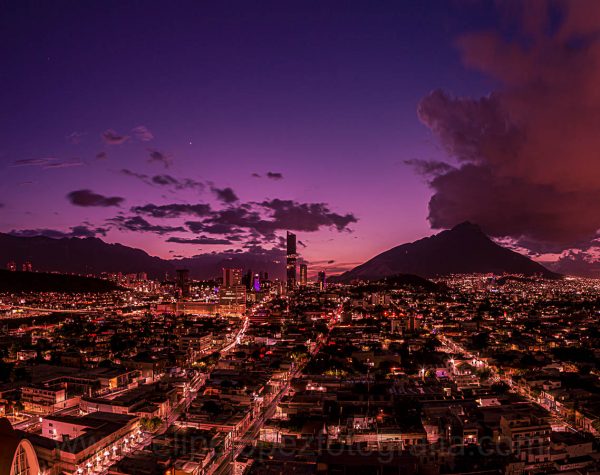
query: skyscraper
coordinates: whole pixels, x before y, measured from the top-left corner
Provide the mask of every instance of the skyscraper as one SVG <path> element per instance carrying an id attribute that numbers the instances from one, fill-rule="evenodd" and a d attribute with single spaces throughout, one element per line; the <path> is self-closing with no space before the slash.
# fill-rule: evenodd
<path id="1" fill-rule="evenodd" d="M 182 297 L 188 297 L 190 293 L 189 270 L 187 269 L 179 269 L 175 272 L 177 272 L 177 285 L 181 292 Z"/>
<path id="2" fill-rule="evenodd" d="M 223 287 L 228 288 L 240 285 L 242 284 L 242 269 L 236 268 L 223 268 Z"/>
<path id="3" fill-rule="evenodd" d="M 296 286 L 296 268 L 297 256 L 296 235 L 288 231 L 287 234 L 287 262 L 286 266 L 287 286 L 287 290 L 294 290 Z"/>
<path id="4" fill-rule="evenodd" d="M 318 283 L 320 290 L 325 290 L 326 286 L 326 276 L 325 271 L 319 271 L 318 276 Z"/>
<path id="5" fill-rule="evenodd" d="M 306 287 L 307 283 L 307 264 L 301 264 L 299 269 L 299 285 L 302 287 Z"/>

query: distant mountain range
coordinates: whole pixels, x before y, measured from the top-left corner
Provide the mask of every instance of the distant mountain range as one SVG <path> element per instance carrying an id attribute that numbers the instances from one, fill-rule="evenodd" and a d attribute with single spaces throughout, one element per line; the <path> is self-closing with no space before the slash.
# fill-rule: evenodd
<path id="1" fill-rule="evenodd" d="M 97 238 L 67 238 L 55 239 L 43 236 L 23 237 L 0 233 L 0 269 L 13 260 L 19 265 L 30 260 L 35 270 L 83 274 L 98 274 L 104 272 L 138 273 L 143 272 L 154 278 L 163 278 L 166 272 L 173 276 L 177 268 L 188 268 L 193 278 L 208 279 L 219 276 L 223 267 L 236 267 L 269 272 L 270 276 L 283 278 L 285 266 L 285 253 L 281 250 L 258 252 L 234 252 L 208 253 L 189 258 L 168 260 L 151 256 L 142 250 L 117 244 L 109 244 Z M 382 253 L 361 265 L 332 279 L 342 282 L 349 282 L 353 280 L 375 280 L 401 274 L 410 274 L 426 278 L 442 275 L 468 273 L 481 273 L 537 275 L 548 277 L 559 276 L 541 265 L 520 254 L 498 245 L 485 235 L 479 227 L 470 223 L 463 223 L 447 231 L 410 243 L 401 245 Z"/>
<path id="2" fill-rule="evenodd" d="M 174 265 L 168 261 L 148 255 L 145 251 L 117 244 L 108 244 L 98 238 L 67 238 L 55 239 L 43 236 L 23 237 L 0 233 L 0 268 L 4 268 L 7 262 L 14 261 L 19 265 L 26 261 L 30 261 L 36 271 L 55 271 L 68 273 L 89 274 L 98 274 L 102 272 L 118 272 L 129 273 L 146 272 L 154 277 L 164 276 L 165 272 L 174 272 Z"/>
<path id="3" fill-rule="evenodd" d="M 25 237 L 0 233 L 0 269 L 4 268 L 8 262 L 14 261 L 20 270 L 22 264 L 28 261 L 32 263 L 34 270 L 39 271 L 85 274 L 116 273 L 133 273 L 146 272 L 151 278 L 164 278 L 166 273 L 173 277 L 177 268 L 188 268 L 192 277 L 199 279 L 210 279 L 220 275 L 222 267 L 240 267 L 257 271 L 267 271 L 271 276 L 282 278 L 284 274 L 284 251 L 277 250 L 264 252 L 230 253 L 203 254 L 195 257 L 169 260 L 151 256 L 142 250 L 118 244 L 109 244 L 98 238 L 64 238 L 56 239 L 43 236 Z"/>
<path id="4" fill-rule="evenodd" d="M 86 277 L 77 275 L 60 274 L 37 272 L 13 272 L 0 269 L 0 291 L 7 292 L 62 292 L 66 293 L 85 292 L 99 293 L 108 292 L 120 288 L 109 281 L 97 278 Z"/>
<path id="5" fill-rule="evenodd" d="M 398 274 L 412 274 L 427 278 L 444 275 L 457 274 L 480 273 L 538 275 L 551 278 L 559 277 L 543 266 L 520 254 L 496 244 L 476 225 L 466 222 L 433 236 L 395 247 L 378 255 L 353 269 L 334 278 L 340 282 L 349 282 L 355 280 L 375 280 Z"/>

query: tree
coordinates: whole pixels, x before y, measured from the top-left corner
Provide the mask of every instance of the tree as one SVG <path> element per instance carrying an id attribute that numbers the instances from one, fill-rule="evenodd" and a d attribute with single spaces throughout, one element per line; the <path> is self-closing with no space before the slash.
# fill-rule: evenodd
<path id="1" fill-rule="evenodd" d="M 146 417 L 142 417 L 140 421 L 140 426 L 144 431 L 149 432 L 153 432 L 157 430 L 162 424 L 163 420 L 159 417 L 154 417 L 150 418 Z"/>

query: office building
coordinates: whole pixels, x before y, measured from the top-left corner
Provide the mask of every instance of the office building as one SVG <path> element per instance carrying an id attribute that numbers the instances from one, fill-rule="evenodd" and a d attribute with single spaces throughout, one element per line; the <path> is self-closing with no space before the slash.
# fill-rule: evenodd
<path id="1" fill-rule="evenodd" d="M 299 285 L 302 287 L 306 287 L 308 282 L 307 277 L 307 265 L 305 264 L 301 264 L 299 269 Z"/>
<path id="2" fill-rule="evenodd" d="M 318 276 L 318 281 L 319 289 L 321 290 L 325 290 L 326 286 L 326 276 L 325 271 L 319 271 Z"/>
<path id="3" fill-rule="evenodd" d="M 189 269 L 179 269 L 175 272 L 177 272 L 177 286 L 181 292 L 181 296 L 185 298 L 190 296 L 190 292 Z"/>
<path id="4" fill-rule="evenodd" d="M 230 288 L 235 286 L 242 285 L 242 269 L 236 268 L 223 268 L 223 287 Z"/>
<path id="5" fill-rule="evenodd" d="M 286 266 L 287 288 L 289 290 L 294 290 L 296 286 L 296 270 L 297 256 L 296 235 L 288 231 L 287 234 L 287 261 Z"/>

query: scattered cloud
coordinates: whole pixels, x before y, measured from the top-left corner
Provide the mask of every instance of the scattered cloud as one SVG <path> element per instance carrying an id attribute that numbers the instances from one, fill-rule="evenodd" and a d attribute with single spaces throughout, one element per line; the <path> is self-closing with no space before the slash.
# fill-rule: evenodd
<path id="1" fill-rule="evenodd" d="M 104 151 L 97 153 L 95 157 L 97 161 L 98 160 L 104 160 L 108 159 L 108 154 Z"/>
<path id="2" fill-rule="evenodd" d="M 133 177 L 141 180 L 147 182 L 148 178 L 149 178 L 148 175 L 141 173 L 135 172 L 131 170 L 127 169 L 122 169 L 121 168 L 120 173 L 126 176 Z"/>
<path id="3" fill-rule="evenodd" d="M 173 162 L 172 157 L 160 151 L 152 149 L 149 149 L 149 155 L 148 162 L 152 163 L 157 162 L 161 164 L 166 168 L 169 168 Z"/>
<path id="4" fill-rule="evenodd" d="M 584 277 L 596 278 L 600 278 L 600 261 L 599 254 L 600 250 L 597 246 L 587 251 L 570 250 L 563 254 L 557 261 L 551 262 L 543 262 L 544 265 L 553 271 L 561 274 Z"/>
<path id="5" fill-rule="evenodd" d="M 193 224 L 197 228 L 204 226 L 219 226 L 223 229 L 228 227 L 230 233 L 240 229 L 250 232 L 255 232 L 259 235 L 272 239 L 275 232 L 281 230 L 314 232 L 323 227 L 336 229 L 338 231 L 348 230 L 349 224 L 357 222 L 357 218 L 351 214 L 341 215 L 331 211 L 325 203 L 299 203 L 295 201 L 274 199 L 259 203 L 253 202 L 241 204 L 237 206 L 214 211 L 204 220 L 199 224 Z M 206 232 L 206 227 L 202 230 Z"/>
<path id="6" fill-rule="evenodd" d="M 113 197 L 108 197 L 95 193 L 88 189 L 83 189 L 70 192 L 67 196 L 68 199 L 73 205 L 85 207 L 104 207 L 119 206 L 124 200 L 124 198 L 115 196 Z"/>
<path id="7" fill-rule="evenodd" d="M 15 167 L 39 167 L 44 169 L 48 169 L 65 168 L 84 165 L 82 161 L 78 159 L 65 160 L 61 160 L 54 158 L 36 158 L 34 159 L 25 159 L 17 160 L 10 166 Z"/>
<path id="8" fill-rule="evenodd" d="M 224 238 L 215 238 L 202 236 L 195 238 L 188 238 L 170 237 L 166 242 L 173 243 L 185 244 L 206 245 L 227 245 L 232 244 L 231 240 Z"/>
<path id="9" fill-rule="evenodd" d="M 73 160 L 59 161 L 55 161 L 47 164 L 42 167 L 45 169 L 50 169 L 67 168 L 79 166 L 83 165 L 83 162 L 79 159 L 71 159 Z"/>
<path id="10" fill-rule="evenodd" d="M 162 205 L 146 204 L 147 205 L 133 207 L 131 211 L 137 214 L 151 216 L 157 218 L 176 218 L 187 215 L 200 216 L 206 216 L 211 213 L 211 209 L 210 205 L 202 203 L 196 204 L 179 204 L 175 203 L 173 204 Z"/>
<path id="11" fill-rule="evenodd" d="M 24 159 L 16 160 L 12 165 L 13 167 L 32 166 L 43 166 L 49 163 L 50 162 L 57 160 L 53 158 L 37 158 L 35 159 Z"/>
<path id="12" fill-rule="evenodd" d="M 170 175 L 162 174 L 164 175 L 156 175 L 152 177 L 151 181 L 155 184 L 163 186 L 171 186 L 178 190 L 189 189 L 195 189 L 201 191 L 205 188 L 205 184 L 190 178 L 178 179 Z"/>
<path id="13" fill-rule="evenodd" d="M 109 145 L 119 145 L 124 143 L 129 140 L 130 137 L 126 135 L 122 135 L 113 130 L 114 129 L 109 129 L 100 134 L 104 142 Z"/>
<path id="14" fill-rule="evenodd" d="M 269 179 L 274 180 L 279 180 L 283 179 L 283 174 L 278 172 L 274 172 L 268 171 L 264 176 Z M 255 172 L 250 175 L 254 178 L 262 178 L 263 174 L 262 176 L 260 173 Z"/>
<path id="15" fill-rule="evenodd" d="M 171 188 L 174 190 L 180 190 L 191 189 L 199 191 L 203 191 L 206 185 L 202 182 L 188 178 L 177 178 L 167 174 L 163 174 L 151 176 L 143 173 L 139 173 L 128 169 L 121 169 L 120 173 L 124 175 L 138 179 L 149 185 L 157 185 L 163 187 Z"/>
<path id="16" fill-rule="evenodd" d="M 239 200 L 238 196 L 235 193 L 232 188 L 228 187 L 220 189 L 212 186 L 211 190 L 219 200 L 226 204 L 230 204 L 235 202 Z"/>
<path id="17" fill-rule="evenodd" d="M 146 126 L 141 125 L 132 129 L 132 133 L 135 138 L 140 141 L 147 142 L 153 140 L 154 136 L 151 132 Z"/>
<path id="18" fill-rule="evenodd" d="M 273 223 L 280 229 L 285 229 L 310 232 L 319 230 L 322 227 L 327 227 L 334 228 L 338 231 L 348 230 L 349 225 L 357 222 L 357 218 L 353 214 L 349 214 L 342 215 L 332 212 L 325 203 L 300 203 L 290 200 L 273 199 L 269 201 L 264 201 L 259 205 L 270 212 Z"/>
<path id="19" fill-rule="evenodd" d="M 239 234 L 243 232 L 243 231 L 237 228 L 233 227 L 228 224 L 206 224 L 202 222 L 196 221 L 186 221 L 185 223 L 188 227 L 191 232 L 196 233 L 200 233 L 202 232 L 210 234 L 216 234 L 220 235 L 227 234 Z"/>
<path id="20" fill-rule="evenodd" d="M 108 230 L 108 229 L 99 227 L 93 228 L 86 225 L 80 225 L 78 226 L 71 227 L 69 231 L 65 231 L 43 228 L 29 229 L 13 230 L 8 233 L 12 235 L 20 237 L 27 237 L 42 236 L 55 239 L 76 237 L 79 238 L 95 237 L 100 236 L 105 236 Z"/>
<path id="21" fill-rule="evenodd" d="M 174 232 L 185 232 L 184 228 L 180 226 L 167 226 L 152 224 L 140 216 L 124 217 L 126 216 L 118 216 L 107 221 L 119 229 L 138 232 L 148 232 L 162 235 Z"/>

